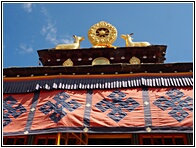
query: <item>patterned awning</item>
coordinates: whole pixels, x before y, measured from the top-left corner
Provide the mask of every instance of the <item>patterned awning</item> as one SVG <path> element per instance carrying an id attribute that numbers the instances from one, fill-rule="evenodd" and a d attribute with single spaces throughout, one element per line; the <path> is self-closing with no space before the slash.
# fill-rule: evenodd
<path id="1" fill-rule="evenodd" d="M 3 132 L 4 136 L 13 135 L 23 135 L 65 132 L 75 132 L 98 133 L 193 133 L 193 91 L 192 87 L 167 87 L 163 88 L 157 87 L 140 87 L 138 88 L 110 89 L 108 90 L 60 90 L 39 90 L 33 93 L 4 94 L 3 98 Z"/>
<path id="2" fill-rule="evenodd" d="M 108 89 L 125 88 L 145 86 L 154 87 L 161 87 L 180 86 L 182 87 L 193 86 L 193 79 L 192 72 L 188 72 L 186 73 L 156 73 L 158 74 L 150 73 L 129 74 L 111 75 L 65 75 L 47 76 L 31 77 L 9 78 L 4 78 L 3 87 L 3 92 L 6 93 L 17 93 L 32 92 L 41 89 L 51 90 L 58 89 L 76 90 L 81 89 Z"/>

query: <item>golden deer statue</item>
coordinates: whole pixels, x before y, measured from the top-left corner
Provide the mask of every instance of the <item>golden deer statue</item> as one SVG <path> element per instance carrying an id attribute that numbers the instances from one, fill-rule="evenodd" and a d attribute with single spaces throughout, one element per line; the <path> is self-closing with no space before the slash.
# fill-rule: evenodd
<path id="1" fill-rule="evenodd" d="M 126 43 L 126 47 L 144 47 L 152 45 L 148 42 L 135 42 L 131 41 L 134 39 L 131 37 L 133 34 L 133 33 L 129 34 L 122 34 L 121 37 L 122 38 L 124 39 Z"/>
<path id="2" fill-rule="evenodd" d="M 75 35 L 73 35 L 74 41 L 74 43 L 70 44 L 59 44 L 54 48 L 58 50 L 63 49 L 79 49 L 80 47 L 80 42 L 84 40 L 84 37 L 80 37 Z"/>

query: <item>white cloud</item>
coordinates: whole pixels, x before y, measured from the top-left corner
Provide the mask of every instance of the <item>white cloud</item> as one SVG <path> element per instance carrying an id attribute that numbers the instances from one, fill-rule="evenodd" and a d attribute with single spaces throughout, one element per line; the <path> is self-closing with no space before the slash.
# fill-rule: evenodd
<path id="1" fill-rule="evenodd" d="M 44 35 L 45 36 L 47 41 L 49 41 L 54 44 L 57 44 L 58 42 L 58 40 L 56 38 L 57 29 L 56 28 L 51 22 L 48 22 L 46 26 L 43 26 L 41 31 L 42 35 Z"/>
<path id="2" fill-rule="evenodd" d="M 32 13 L 32 3 L 24 3 L 22 6 L 24 10 L 30 13 L 31 11 Z"/>
<path id="3" fill-rule="evenodd" d="M 32 47 L 25 44 L 20 44 L 20 49 L 19 50 L 17 48 L 17 52 L 18 50 L 20 53 L 24 53 L 22 54 L 27 53 L 32 53 L 33 52 L 33 48 Z"/>
<path id="4" fill-rule="evenodd" d="M 67 36 L 66 39 L 61 39 L 60 42 L 66 44 L 74 43 L 73 42 L 73 37 L 69 36 Z"/>
<path id="5" fill-rule="evenodd" d="M 49 13 L 45 7 L 44 8 L 43 6 L 41 11 L 46 18 L 47 22 L 47 25 L 44 25 L 41 30 L 41 34 L 46 37 L 44 38 L 51 43 L 55 45 L 60 44 L 66 43 L 65 44 L 73 43 L 73 38 L 69 36 L 66 35 L 66 39 L 64 38 L 57 38 L 57 29 L 54 23 L 53 22 L 51 17 Z"/>
<path id="6" fill-rule="evenodd" d="M 42 7 L 41 12 L 45 15 L 43 16 L 47 17 L 48 21 L 49 20 L 51 19 L 49 13 L 45 7 Z"/>

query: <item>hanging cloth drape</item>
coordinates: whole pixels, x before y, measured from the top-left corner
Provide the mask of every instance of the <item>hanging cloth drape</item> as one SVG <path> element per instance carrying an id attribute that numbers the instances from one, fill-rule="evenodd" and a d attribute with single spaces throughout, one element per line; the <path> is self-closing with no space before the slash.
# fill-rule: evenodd
<path id="1" fill-rule="evenodd" d="M 191 133 L 193 129 L 193 94 L 192 87 L 138 87 L 134 88 L 112 89 L 105 90 L 103 89 L 89 90 L 64 90 L 66 89 L 58 90 L 39 90 L 33 93 L 9 94 L 4 94 L 3 107 L 3 135 L 23 135 L 47 133 L 72 132 L 79 132 L 98 133 L 102 132 L 107 133 L 139 133 L 160 132 L 165 133 L 169 132 Z"/>

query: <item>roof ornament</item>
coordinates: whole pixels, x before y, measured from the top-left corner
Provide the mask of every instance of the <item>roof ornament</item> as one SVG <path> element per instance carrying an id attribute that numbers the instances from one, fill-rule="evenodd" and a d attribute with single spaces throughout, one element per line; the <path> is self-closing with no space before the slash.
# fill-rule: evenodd
<path id="1" fill-rule="evenodd" d="M 84 37 L 80 37 L 75 35 L 73 35 L 74 41 L 74 43 L 70 44 L 59 44 L 54 48 L 59 50 L 60 49 L 79 49 L 80 47 L 80 41 L 81 43 L 84 39 Z"/>
<path id="2" fill-rule="evenodd" d="M 104 21 L 102 21 L 98 23 L 93 25 L 89 30 L 88 33 L 88 38 L 93 46 L 93 48 L 115 48 L 117 47 L 112 45 L 116 39 L 117 37 L 117 29 L 115 27 L 108 23 Z"/>
<path id="3" fill-rule="evenodd" d="M 124 39 L 126 43 L 126 47 L 145 47 L 150 46 L 150 43 L 148 42 L 135 42 L 131 41 L 134 39 L 131 37 L 133 34 L 133 33 L 129 34 L 122 34 L 121 37 L 122 38 Z"/>
<path id="4" fill-rule="evenodd" d="M 92 65 L 103 65 L 110 64 L 110 62 L 107 58 L 103 57 L 99 57 L 97 58 L 92 61 Z"/>
<path id="5" fill-rule="evenodd" d="M 65 62 L 64 60 L 63 66 L 73 66 L 73 63 L 71 59 L 69 57 Z"/>
<path id="6" fill-rule="evenodd" d="M 140 59 L 134 56 L 129 60 L 130 64 L 134 65 L 132 64 L 140 64 Z"/>

